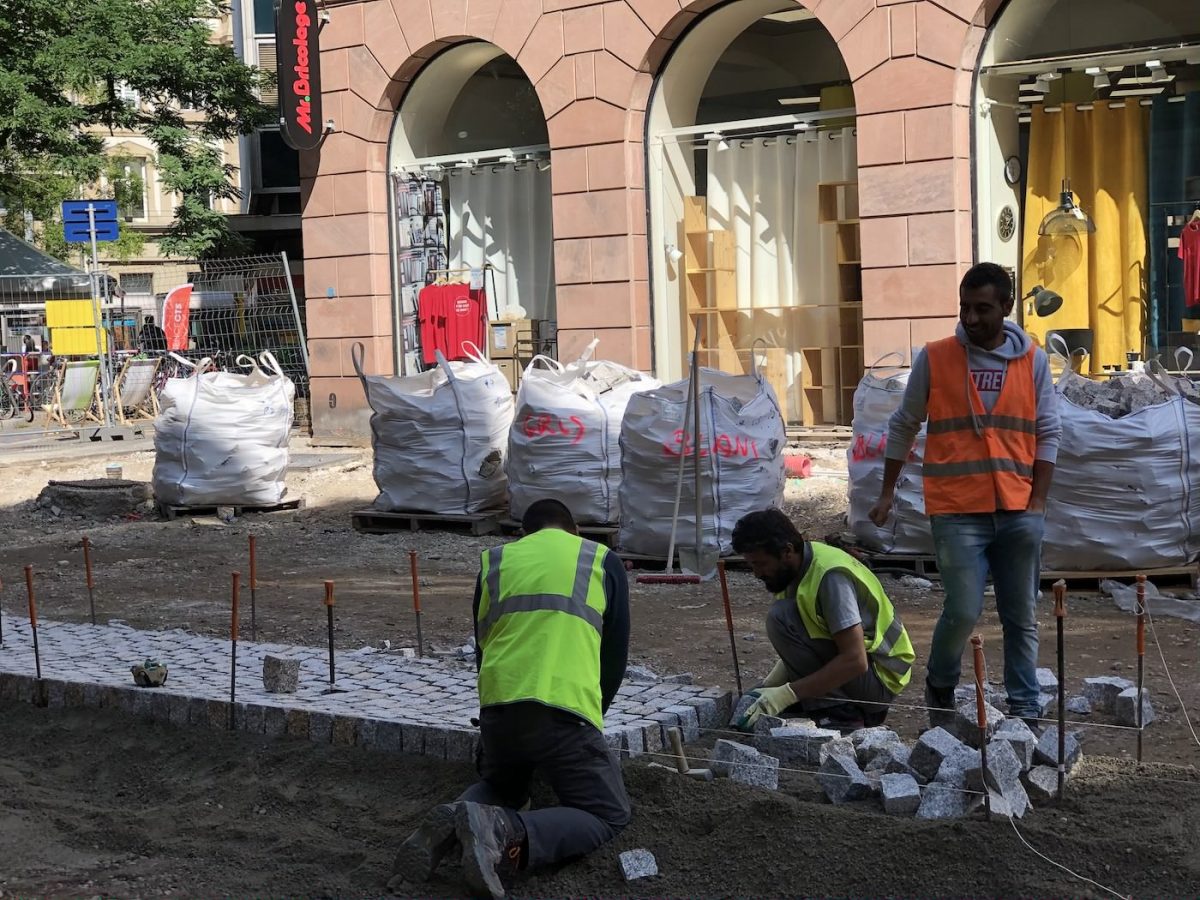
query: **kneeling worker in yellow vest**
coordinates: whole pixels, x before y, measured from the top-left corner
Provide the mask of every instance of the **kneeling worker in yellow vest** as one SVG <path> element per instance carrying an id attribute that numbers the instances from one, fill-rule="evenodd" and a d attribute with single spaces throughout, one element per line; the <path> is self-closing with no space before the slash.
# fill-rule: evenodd
<path id="1" fill-rule="evenodd" d="M 876 576 L 853 556 L 826 544 L 806 541 L 783 511 L 770 509 L 749 514 L 736 523 L 732 536 L 733 547 L 751 566 L 754 574 L 777 598 L 767 614 L 767 634 L 779 660 L 762 684 L 749 693 L 756 698 L 737 724 L 750 729 L 761 715 L 812 717 L 820 727 L 849 731 L 866 726 L 882 724 L 893 701 L 909 681 L 915 654 L 907 633 Z"/>
<path id="2" fill-rule="evenodd" d="M 532 503 L 522 519 L 525 538 L 484 552 L 474 598 L 481 739 L 477 765 L 481 779 L 455 802 L 437 806 L 399 849 L 393 882 L 427 880 L 444 856 L 461 845 L 464 878 L 476 896 L 505 897 L 506 884 L 522 869 L 541 867 L 589 853 L 617 835 L 630 821 L 631 810 L 617 757 L 603 739 L 603 717 L 624 678 L 629 636 L 628 581 L 620 558 L 602 546 L 579 537 L 571 511 L 556 499 Z M 562 805 L 525 812 L 535 771 L 541 774 Z"/>

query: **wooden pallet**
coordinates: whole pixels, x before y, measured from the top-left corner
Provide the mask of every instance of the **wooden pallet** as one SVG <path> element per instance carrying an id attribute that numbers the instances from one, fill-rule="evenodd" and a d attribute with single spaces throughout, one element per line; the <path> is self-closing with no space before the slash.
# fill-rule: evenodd
<path id="1" fill-rule="evenodd" d="M 665 571 L 665 554 L 646 555 L 614 548 L 619 557 L 626 563 L 628 568 L 651 571 Z M 749 570 L 749 566 L 741 555 L 731 555 L 723 558 L 727 570 Z M 678 571 L 679 563 L 679 557 L 677 552 L 673 559 L 673 568 Z"/>
<path id="2" fill-rule="evenodd" d="M 577 528 L 580 536 L 584 538 L 611 548 L 615 546 L 619 529 L 616 525 L 579 524 Z M 500 521 L 500 528 L 506 535 L 519 535 L 521 531 L 521 523 L 515 520 L 507 518 Z"/>
<path id="3" fill-rule="evenodd" d="M 271 505 L 242 505 L 228 504 L 197 506 L 190 506 L 160 503 L 156 504 L 159 515 L 170 521 L 183 516 L 216 515 L 219 507 L 232 506 L 235 517 L 240 517 L 246 513 L 267 513 L 287 511 L 292 511 L 305 508 L 306 502 L 304 498 L 298 498 Z"/>
<path id="4" fill-rule="evenodd" d="M 500 533 L 501 529 L 501 513 L 453 514 L 436 514 L 420 512 L 386 511 L 363 509 L 351 513 L 352 528 L 360 533 L 383 534 L 405 531 L 464 531 L 477 536 Z"/>
<path id="5" fill-rule="evenodd" d="M 1164 584 L 1185 579 L 1195 588 L 1200 587 L 1200 564 L 1195 563 L 1190 565 L 1158 568 L 1103 571 L 1098 570 L 1070 571 L 1043 570 L 1039 578 L 1043 584 L 1063 580 L 1070 586 L 1077 586 L 1094 581 L 1097 587 L 1100 581 L 1107 579 L 1134 579 L 1140 574 L 1146 575 L 1149 580 Z M 938 571 L 935 557 L 921 555 L 876 553 L 860 551 L 864 561 L 873 571 L 903 570 L 922 578 L 938 578 Z"/>

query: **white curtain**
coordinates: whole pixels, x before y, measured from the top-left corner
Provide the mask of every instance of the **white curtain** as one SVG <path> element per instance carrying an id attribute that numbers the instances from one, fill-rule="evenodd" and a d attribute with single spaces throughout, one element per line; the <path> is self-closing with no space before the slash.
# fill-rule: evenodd
<path id="1" fill-rule="evenodd" d="M 479 268 L 490 262 L 494 272 L 486 276 L 485 284 L 489 297 L 489 315 L 516 306 L 523 307 L 529 318 L 555 321 L 551 183 L 549 170 L 541 171 L 537 163 L 488 166 L 474 170 L 451 170 L 448 185 L 450 213 L 449 244 L 450 268 Z"/>
<path id="2" fill-rule="evenodd" d="M 748 333 L 740 335 L 739 343 L 748 349 L 755 338 L 765 338 L 769 345 L 788 348 L 788 383 L 795 386 L 801 369 L 800 347 L 821 345 L 828 337 L 793 333 L 799 318 L 769 308 L 832 304 L 838 301 L 835 227 L 818 223 L 818 183 L 857 180 L 856 136 L 853 126 L 836 130 L 749 139 L 712 140 L 708 144 L 707 194 L 711 229 L 732 229 L 737 247 L 737 304 L 750 315 Z M 789 417 L 799 416 L 799 398 L 794 388 L 787 402 Z"/>

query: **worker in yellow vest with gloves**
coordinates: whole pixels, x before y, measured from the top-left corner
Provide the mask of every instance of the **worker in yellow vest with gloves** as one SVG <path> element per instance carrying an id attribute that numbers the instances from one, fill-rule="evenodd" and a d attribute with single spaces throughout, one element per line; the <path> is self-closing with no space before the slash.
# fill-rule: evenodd
<path id="1" fill-rule="evenodd" d="M 507 884 L 521 871 L 585 855 L 615 837 L 630 821 L 631 811 L 618 760 L 603 736 L 603 717 L 624 678 L 629 640 L 628 583 L 622 560 L 602 546 L 579 537 L 571 511 L 557 500 L 545 499 L 530 505 L 523 518 L 523 539 L 483 552 L 474 601 L 481 739 L 477 762 L 481 779 L 455 802 L 437 806 L 400 848 L 390 886 L 427 880 L 446 853 L 461 846 L 464 877 L 475 896 L 505 897 Z M 559 798 L 561 806 L 528 811 L 531 778 L 538 771 Z"/>
<path id="2" fill-rule="evenodd" d="M 732 536 L 733 548 L 748 561 L 754 574 L 777 599 L 769 610 L 766 623 L 768 638 L 780 658 L 763 683 L 750 693 L 755 699 L 737 724 L 750 729 L 761 715 L 812 717 L 820 727 L 849 731 L 883 723 L 893 701 L 909 682 L 915 654 L 910 638 L 876 576 L 848 553 L 828 545 L 806 540 L 782 511 L 770 509 L 749 514 L 736 523 Z"/>

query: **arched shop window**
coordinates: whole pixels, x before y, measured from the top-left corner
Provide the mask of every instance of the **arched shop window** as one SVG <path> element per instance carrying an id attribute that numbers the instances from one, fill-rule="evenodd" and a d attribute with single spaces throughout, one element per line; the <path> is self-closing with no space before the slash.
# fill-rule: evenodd
<path id="1" fill-rule="evenodd" d="M 437 337 L 421 307 L 429 311 L 435 292 L 425 288 L 449 286 L 478 301 L 482 290 L 482 314 L 491 320 L 519 317 L 535 320 L 534 331 L 521 332 L 517 353 L 553 352 L 555 311 L 549 141 L 545 118 L 534 88 L 516 62 L 491 43 L 471 42 L 453 46 L 429 62 L 413 81 L 397 112 L 389 149 L 389 180 L 393 217 L 393 293 L 402 336 L 403 369 L 410 374 L 431 366 Z"/>
<path id="2" fill-rule="evenodd" d="M 852 396 L 863 370 L 861 263 L 858 220 L 855 112 L 850 77 L 835 41 L 812 14 L 795 2 L 742 0 L 721 6 L 698 21 L 680 41 L 656 82 L 648 119 L 648 164 L 656 369 L 661 378 L 682 378 L 697 326 L 700 332 L 701 366 L 744 374 L 758 364 L 776 391 L 789 423 L 806 425 L 849 424 L 852 414 Z"/>
<path id="3" fill-rule="evenodd" d="M 1141 358 L 1158 357 L 1173 370 L 1179 346 L 1196 347 L 1200 320 L 1200 9 L 1177 0 L 1011 0 L 993 23 L 981 53 L 975 110 L 975 163 L 978 255 L 1011 267 L 1023 298 L 1014 313 L 1033 337 L 1049 349 L 1066 349 L 1081 369 L 1100 378 Z M 1031 294 L 1038 286 L 1062 295 L 1063 303 L 1053 314 L 1041 316 Z M 1064 215 L 1062 196 L 1069 180 L 1071 215 Z"/>

